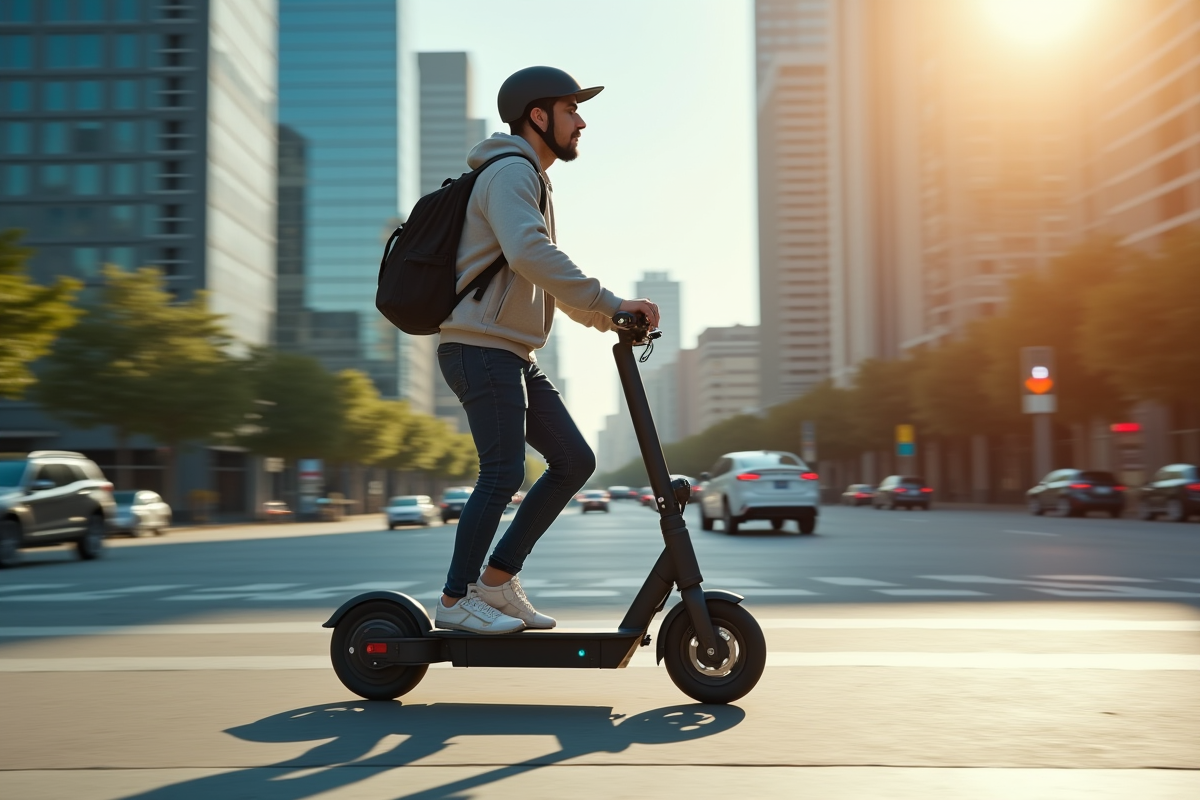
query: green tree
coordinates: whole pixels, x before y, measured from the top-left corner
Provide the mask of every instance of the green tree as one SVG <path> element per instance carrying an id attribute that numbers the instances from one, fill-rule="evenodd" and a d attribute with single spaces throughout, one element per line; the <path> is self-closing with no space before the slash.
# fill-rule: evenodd
<path id="1" fill-rule="evenodd" d="M 764 426 L 764 443 L 756 446 L 799 452 L 802 422 L 809 421 L 815 423 L 818 455 L 820 459 L 839 459 L 853 456 L 861 450 L 861 443 L 853 413 L 852 391 L 838 387 L 829 379 L 818 384 L 803 395 L 769 410 Z"/>
<path id="2" fill-rule="evenodd" d="M 314 358 L 264 349 L 254 353 L 246 368 L 255 402 L 255 417 L 240 431 L 239 442 L 259 455 L 283 458 L 292 463 L 301 458 L 329 459 L 335 456 L 342 433 L 342 410 L 337 379 Z"/>
<path id="3" fill-rule="evenodd" d="M 71 279 L 59 278 L 53 286 L 41 286 L 29 280 L 26 263 L 31 251 L 18 245 L 19 231 L 0 231 L 0 397 L 17 399 L 36 381 L 27 366 L 48 352 L 59 332 L 73 324 L 80 312 L 71 304 L 81 284 Z"/>
<path id="4" fill-rule="evenodd" d="M 968 327 L 965 336 L 945 342 L 938 348 L 914 356 L 913 389 L 914 416 L 920 428 L 920 435 L 940 437 L 956 437 L 987 432 L 996 425 L 996 416 L 991 399 L 984 387 L 981 370 L 986 365 L 988 334 L 986 325 L 977 323 Z"/>
<path id="5" fill-rule="evenodd" d="M 1081 355 L 1091 373 L 1109 380 L 1126 398 L 1182 405 L 1194 414 L 1200 409 L 1200 230 L 1190 230 L 1170 237 L 1154 255 L 1130 254 L 1125 269 L 1111 279 L 1090 291 L 1080 325 Z"/>
<path id="6" fill-rule="evenodd" d="M 391 454 L 380 463 L 387 468 L 408 471 L 435 471 L 451 444 L 451 431 L 445 422 L 427 415 L 412 413 L 404 401 L 392 401 L 392 413 L 404 415 L 404 421 L 391 448 Z"/>
<path id="7" fill-rule="evenodd" d="M 440 475 L 447 478 L 468 481 L 473 481 L 478 474 L 479 466 L 478 454 L 474 444 L 472 436 L 468 433 L 453 433 L 447 438 L 445 451 L 438 460 L 435 470 Z"/>
<path id="8" fill-rule="evenodd" d="M 896 425 L 913 423 L 912 380 L 914 363 L 911 359 L 891 360 L 867 359 L 860 364 L 849 397 L 849 407 L 854 425 L 854 439 L 863 447 L 874 450 L 889 449 L 894 442 Z"/>
<path id="9" fill-rule="evenodd" d="M 50 353 L 36 391 L 37 399 L 47 410 L 70 423 L 84 427 L 111 425 L 116 433 L 118 452 L 118 484 L 129 489 L 127 439 L 134 434 L 150 435 L 169 447 L 165 491 L 169 501 L 174 501 L 174 475 L 179 446 L 187 441 L 209 439 L 236 426 L 245 410 L 250 393 L 229 351 L 235 340 L 224 330 L 220 316 L 208 310 L 206 293 L 199 293 L 189 302 L 174 303 L 158 270 L 149 268 L 130 273 L 109 265 L 103 272 L 104 284 L 95 301 L 85 305 L 83 319 L 59 338 Z"/>
<path id="10" fill-rule="evenodd" d="M 356 370 L 344 370 L 336 376 L 338 401 L 340 412 L 336 443 L 330 456 L 333 463 L 374 465 L 380 463 L 395 452 L 404 418 L 380 398 L 377 388 L 366 374 Z"/>

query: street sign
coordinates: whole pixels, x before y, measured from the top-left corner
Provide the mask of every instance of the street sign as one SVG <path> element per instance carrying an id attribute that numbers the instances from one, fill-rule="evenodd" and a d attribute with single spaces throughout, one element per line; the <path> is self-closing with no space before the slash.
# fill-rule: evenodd
<path id="1" fill-rule="evenodd" d="M 896 451 L 896 456 L 914 456 L 916 451 L 915 434 L 914 426 L 910 424 L 898 424 L 895 429 Z"/>
<path id="2" fill-rule="evenodd" d="M 264 470 L 269 473 L 280 473 L 284 471 L 285 462 L 283 458 L 277 457 L 266 457 L 264 460 Z"/>
<path id="3" fill-rule="evenodd" d="M 816 465 L 817 459 L 816 425 L 814 421 L 802 421 L 801 426 L 801 439 L 802 448 L 801 457 L 809 466 Z"/>
<path id="4" fill-rule="evenodd" d="M 1056 393 L 1057 384 L 1054 360 L 1054 349 L 1050 347 L 1039 346 L 1021 348 L 1021 385 L 1023 414 L 1052 414 L 1057 410 Z"/>

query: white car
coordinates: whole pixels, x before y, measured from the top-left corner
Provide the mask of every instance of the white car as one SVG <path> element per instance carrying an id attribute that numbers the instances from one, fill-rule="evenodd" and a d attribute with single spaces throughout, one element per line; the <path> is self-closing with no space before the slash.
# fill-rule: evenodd
<path id="1" fill-rule="evenodd" d="M 127 533 L 134 536 L 139 536 L 149 534 L 162 535 L 171 523 L 172 511 L 169 505 L 155 492 L 147 490 L 137 491 L 117 491 L 112 493 L 116 506 L 116 511 L 109 530 L 115 533 Z"/>
<path id="2" fill-rule="evenodd" d="M 425 495 L 397 496 L 390 499 L 385 511 L 385 522 L 390 531 L 398 525 L 405 524 L 430 525 L 441 520 L 439 509 L 430 497 Z"/>
<path id="3" fill-rule="evenodd" d="M 788 519 L 796 519 L 801 533 L 810 534 L 815 531 L 819 500 L 818 474 L 809 468 L 801 458 L 789 452 L 760 450 L 729 453 L 718 459 L 711 472 L 701 474 L 703 488 L 700 501 L 702 529 L 712 531 L 714 520 L 721 520 L 726 533 L 735 534 L 740 523 L 750 520 L 769 520 L 775 530 L 780 530 Z"/>

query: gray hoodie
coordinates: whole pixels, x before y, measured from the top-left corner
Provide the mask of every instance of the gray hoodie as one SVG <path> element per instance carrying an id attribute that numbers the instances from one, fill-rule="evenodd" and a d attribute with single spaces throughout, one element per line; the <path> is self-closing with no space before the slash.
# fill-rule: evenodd
<path id="1" fill-rule="evenodd" d="M 542 179 L 546 181 L 547 210 L 544 218 L 538 207 L 542 186 L 532 164 L 522 158 L 504 159 L 487 168 L 478 178 L 471 195 L 457 255 L 456 271 L 458 292 L 462 290 L 503 252 L 509 264 L 494 277 L 479 302 L 471 292 L 441 325 L 440 341 L 504 349 L 534 362 L 534 351 L 546 345 L 556 306 L 579 323 L 607 331 L 622 300 L 589 277 L 556 246 L 552 189 L 543 171 Z M 467 162 L 473 169 L 497 154 L 521 151 L 538 163 L 535 149 L 521 137 L 497 132 L 471 150 Z"/>

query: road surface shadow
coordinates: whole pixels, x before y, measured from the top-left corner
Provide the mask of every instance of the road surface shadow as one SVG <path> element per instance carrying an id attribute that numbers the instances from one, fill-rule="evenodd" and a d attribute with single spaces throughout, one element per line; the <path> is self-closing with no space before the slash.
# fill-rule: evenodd
<path id="1" fill-rule="evenodd" d="M 302 755 L 273 764 L 208 776 L 129 796 L 126 800 L 226 800 L 298 800 L 341 788 L 444 751 L 456 737 L 556 736 L 560 750 L 526 759 L 520 758 L 522 742 L 507 750 L 494 739 L 478 743 L 478 750 L 463 755 L 458 761 L 473 765 L 465 770 L 496 764 L 495 768 L 426 790 L 407 790 L 398 774 L 394 798 L 409 800 L 464 798 L 464 793 L 508 777 L 595 753 L 619 753 L 634 745 L 659 745 L 685 742 L 730 730 L 743 720 L 746 712 L 734 705 L 681 705 L 658 708 L 631 716 L 614 713 L 610 707 L 594 706 L 458 704 L 439 703 L 426 705 L 359 701 L 315 705 L 282 712 L 225 732 L 250 743 L 320 742 Z M 470 748 L 469 741 L 457 743 Z"/>

